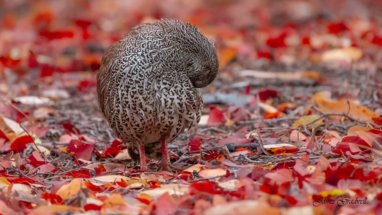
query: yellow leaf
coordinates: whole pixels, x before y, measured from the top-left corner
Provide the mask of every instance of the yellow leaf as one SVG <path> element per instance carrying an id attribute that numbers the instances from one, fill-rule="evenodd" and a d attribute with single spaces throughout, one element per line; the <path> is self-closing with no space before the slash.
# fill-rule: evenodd
<path id="1" fill-rule="evenodd" d="M 323 92 L 319 92 L 312 96 L 311 100 L 316 104 L 320 111 L 326 113 L 347 114 L 352 117 L 358 120 L 361 120 L 369 122 L 373 122 L 372 118 L 374 118 L 378 117 L 378 114 L 377 114 L 365 106 L 359 104 L 354 101 L 352 101 L 344 99 L 335 100 L 331 99 L 331 95 L 330 92 L 324 91 Z"/>
<path id="2" fill-rule="evenodd" d="M 9 185 L 10 183 L 7 178 L 3 177 L 0 177 L 0 183 L 5 185 Z"/>
<path id="3" fill-rule="evenodd" d="M 292 128 L 295 128 L 307 126 L 309 127 L 307 128 L 314 129 L 324 124 L 322 119 L 318 120 L 320 117 L 321 116 L 317 115 L 312 114 L 314 115 L 309 115 L 303 116 L 298 119 L 292 124 Z"/>
<path id="4" fill-rule="evenodd" d="M 81 188 L 82 180 L 78 178 L 74 178 L 70 183 L 66 184 L 59 188 L 59 189 L 56 194 L 60 196 L 63 200 L 69 199 L 75 197 L 79 192 Z"/>
<path id="5" fill-rule="evenodd" d="M 343 190 L 339 189 L 332 189 L 334 190 L 329 190 L 320 192 L 320 194 L 322 197 L 333 196 L 340 196 L 348 193 Z"/>

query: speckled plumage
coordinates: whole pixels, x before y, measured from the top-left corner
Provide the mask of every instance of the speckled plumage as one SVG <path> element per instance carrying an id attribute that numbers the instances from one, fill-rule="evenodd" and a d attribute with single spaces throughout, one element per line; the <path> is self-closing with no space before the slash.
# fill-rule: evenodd
<path id="1" fill-rule="evenodd" d="M 169 142 L 176 137 L 185 129 L 196 125 L 201 117 L 202 99 L 196 88 L 206 86 L 215 79 L 218 69 L 218 62 L 214 46 L 194 26 L 177 20 L 161 20 L 151 23 L 143 24 L 134 28 L 123 38 L 108 49 L 103 58 L 101 67 L 97 77 L 97 92 L 101 109 L 110 125 L 120 139 L 131 146 L 137 146 L 144 145 L 146 149 L 154 146 L 161 141 Z"/>

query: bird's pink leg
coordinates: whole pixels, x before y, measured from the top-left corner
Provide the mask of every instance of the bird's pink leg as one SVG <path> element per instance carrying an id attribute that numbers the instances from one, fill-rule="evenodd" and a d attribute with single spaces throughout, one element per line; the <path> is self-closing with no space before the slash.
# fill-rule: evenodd
<path id="1" fill-rule="evenodd" d="M 161 163 L 162 169 L 166 170 L 170 169 L 168 167 L 169 158 L 167 146 L 165 139 L 166 138 L 162 138 L 160 142 L 161 142 L 161 148 L 162 156 Z"/>
<path id="2" fill-rule="evenodd" d="M 147 165 L 145 152 L 145 148 L 143 144 L 141 145 L 139 145 L 139 151 L 140 163 L 140 167 L 141 171 L 146 171 L 147 169 Z"/>

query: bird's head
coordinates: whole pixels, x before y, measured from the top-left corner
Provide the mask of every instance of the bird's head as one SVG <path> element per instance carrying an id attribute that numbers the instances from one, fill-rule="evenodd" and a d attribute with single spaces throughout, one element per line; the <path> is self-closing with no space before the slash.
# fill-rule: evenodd
<path id="1" fill-rule="evenodd" d="M 218 61 L 214 46 L 208 41 L 205 41 L 201 49 L 196 53 L 194 58 L 193 58 L 188 62 L 187 67 L 188 72 L 187 74 L 191 81 L 194 87 L 199 88 L 205 87 L 213 81 L 217 75 L 218 71 Z"/>
<path id="2" fill-rule="evenodd" d="M 181 67 L 186 71 L 188 76 L 194 87 L 199 88 L 205 87 L 213 81 L 217 75 L 219 66 L 217 55 L 213 43 L 205 36 L 194 26 L 188 23 L 183 22 L 178 20 L 162 20 L 162 22 L 165 27 L 171 33 L 169 34 L 174 35 L 173 40 L 178 44 L 180 49 L 184 55 L 180 57 L 179 62 L 181 62 Z"/>

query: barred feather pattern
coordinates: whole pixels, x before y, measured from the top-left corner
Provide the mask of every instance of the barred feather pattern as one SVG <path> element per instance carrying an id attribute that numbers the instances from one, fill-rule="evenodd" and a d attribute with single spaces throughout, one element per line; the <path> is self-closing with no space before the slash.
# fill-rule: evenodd
<path id="1" fill-rule="evenodd" d="M 178 20 L 161 20 L 151 23 L 143 24 L 134 28 L 124 37 L 107 50 L 102 60 L 101 68 L 97 75 L 97 91 L 100 107 L 106 119 L 117 135 L 121 139 L 127 144 L 135 146 L 142 145 L 153 147 L 163 138 L 168 142 L 174 139 L 184 130 L 196 125 L 200 119 L 202 105 L 202 99 L 197 88 L 204 87 L 213 81 L 218 71 L 218 59 L 213 44 L 192 25 Z"/>

